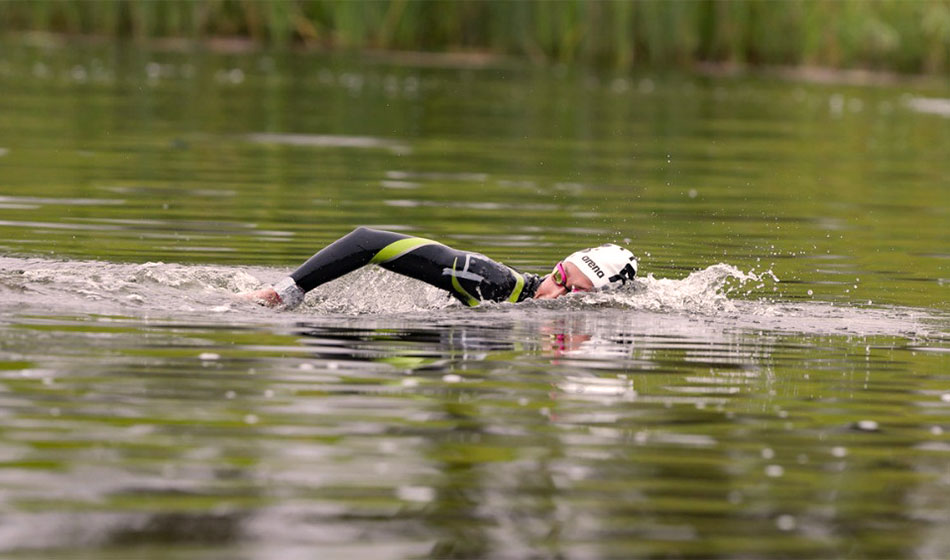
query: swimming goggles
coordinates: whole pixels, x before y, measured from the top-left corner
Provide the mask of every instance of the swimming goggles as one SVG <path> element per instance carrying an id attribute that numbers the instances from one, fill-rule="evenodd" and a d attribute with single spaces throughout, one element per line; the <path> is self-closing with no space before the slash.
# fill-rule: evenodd
<path id="1" fill-rule="evenodd" d="M 567 286 L 566 277 L 566 272 L 563 266 L 563 262 L 558 262 L 553 270 L 551 274 L 553 280 L 556 285 L 564 288 L 571 292 L 571 289 Z"/>
<path id="2" fill-rule="evenodd" d="M 563 265 L 563 261 L 557 263 L 551 274 L 552 279 L 556 285 L 566 289 L 569 292 L 585 292 L 590 290 L 588 288 L 578 287 L 574 285 L 569 286 L 567 283 L 567 277 L 565 269 Z"/>

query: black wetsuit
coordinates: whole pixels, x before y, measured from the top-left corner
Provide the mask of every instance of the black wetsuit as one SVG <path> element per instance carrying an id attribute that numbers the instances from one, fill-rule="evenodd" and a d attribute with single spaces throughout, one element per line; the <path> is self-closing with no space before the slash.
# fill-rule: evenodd
<path id="1" fill-rule="evenodd" d="M 307 292 L 323 284 L 368 264 L 376 264 L 388 270 L 414 278 L 447 291 L 467 306 L 477 306 L 481 301 L 518 302 L 533 297 L 542 279 L 534 274 L 522 273 L 477 253 L 457 250 L 432 240 L 364 227 L 360 227 L 321 250 L 292 273 L 290 277 L 303 292 Z"/>

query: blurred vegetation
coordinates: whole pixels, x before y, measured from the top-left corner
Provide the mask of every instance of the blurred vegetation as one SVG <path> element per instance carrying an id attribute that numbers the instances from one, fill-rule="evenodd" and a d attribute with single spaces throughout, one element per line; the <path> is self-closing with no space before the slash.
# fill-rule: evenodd
<path id="1" fill-rule="evenodd" d="M 474 0 L 177 0 L 146 1 L 112 0 L 0 0 L 0 33 L 35 31 L 138 39 L 239 37 L 269 47 L 307 46 L 432 51 L 476 51 L 528 57 L 538 61 L 581 62 L 627 68 L 637 65 L 684 66 L 700 62 L 781 65 L 806 65 L 932 73 L 945 73 L 950 67 L 950 0 L 641 0 L 484 1 Z"/>

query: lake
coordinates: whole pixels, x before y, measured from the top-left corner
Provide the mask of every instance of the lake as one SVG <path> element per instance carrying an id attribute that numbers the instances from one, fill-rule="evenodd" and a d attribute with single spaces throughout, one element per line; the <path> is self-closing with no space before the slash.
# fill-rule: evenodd
<path id="1" fill-rule="evenodd" d="M 860 86 L 660 73 L 624 74 L 528 65 L 502 60 L 407 55 L 164 51 L 126 44 L 53 46 L 0 44 L 0 552 L 7 558 L 405 558 L 948 558 L 950 551 L 950 329 L 950 90 L 939 82 Z M 370 267 L 318 288 L 293 312 L 240 302 L 232 295 L 278 280 L 323 246 L 360 225 L 430 237 L 540 275 L 573 250 L 612 241 L 630 247 L 640 260 L 640 277 L 622 290 L 467 309 L 429 286 Z"/>

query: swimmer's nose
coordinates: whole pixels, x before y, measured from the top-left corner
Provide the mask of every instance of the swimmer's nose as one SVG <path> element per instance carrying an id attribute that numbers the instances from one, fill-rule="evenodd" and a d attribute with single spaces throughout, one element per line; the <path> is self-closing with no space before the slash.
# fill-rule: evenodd
<path id="1" fill-rule="evenodd" d="M 535 295 L 535 299 L 555 299 L 567 293 L 567 289 L 554 283 L 548 276 L 542 283 Z"/>

